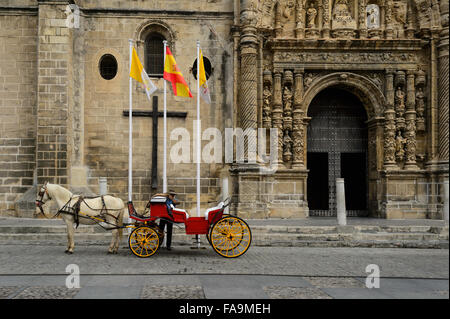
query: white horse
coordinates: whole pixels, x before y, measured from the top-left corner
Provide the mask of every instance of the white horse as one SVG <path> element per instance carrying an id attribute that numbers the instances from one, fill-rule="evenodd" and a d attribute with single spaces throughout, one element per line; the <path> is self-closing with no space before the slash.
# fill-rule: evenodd
<path id="1" fill-rule="evenodd" d="M 123 226 L 123 218 L 128 216 L 128 212 L 122 200 L 119 198 L 108 195 L 103 196 L 103 202 L 101 196 L 93 198 L 83 198 L 79 201 L 81 195 L 74 195 L 68 190 L 61 186 L 55 184 L 45 183 L 41 188 L 38 194 L 38 198 L 36 201 L 37 208 L 47 217 L 47 213 L 44 213 L 43 205 L 55 199 L 58 208 L 58 212 L 66 210 L 72 212 L 75 205 L 79 204 L 79 213 L 78 220 L 80 224 L 91 225 L 98 223 L 98 218 L 107 222 L 112 227 L 119 227 Z M 61 216 L 67 226 L 68 244 L 66 253 L 72 254 L 74 249 L 74 224 L 77 222 L 75 214 L 61 212 Z M 112 229 L 112 240 L 107 253 L 117 254 L 122 234 L 122 228 Z"/>

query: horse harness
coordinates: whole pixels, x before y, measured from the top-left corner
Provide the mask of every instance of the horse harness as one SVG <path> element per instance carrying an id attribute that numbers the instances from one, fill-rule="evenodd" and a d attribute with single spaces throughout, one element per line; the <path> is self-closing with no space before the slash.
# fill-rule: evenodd
<path id="1" fill-rule="evenodd" d="M 57 212 L 56 216 L 62 213 L 66 214 L 73 215 L 76 223 L 76 229 L 79 225 L 79 218 L 87 218 L 93 220 L 99 224 L 103 228 L 108 229 L 98 223 L 103 222 L 109 224 L 114 225 L 106 221 L 105 217 L 108 216 L 113 217 L 117 222 L 119 217 L 109 213 L 104 199 L 104 195 L 91 197 L 85 197 L 81 195 L 76 195 L 69 199 L 69 201 Z M 89 206 L 85 200 L 86 199 L 94 199 L 100 197 L 102 202 L 102 209 L 95 209 Z M 95 216 L 89 216 L 84 214 L 80 212 L 82 202 L 91 210 L 96 211 L 100 210 L 99 215 Z M 70 202 L 76 197 L 78 197 L 77 201 L 70 207 Z M 108 228 L 109 231 L 112 228 Z"/>
<path id="2" fill-rule="evenodd" d="M 56 214 L 52 218 L 58 217 L 61 213 L 66 214 L 73 215 L 76 223 L 76 229 L 79 225 L 79 221 L 80 217 L 90 219 L 94 221 L 99 225 L 106 230 L 110 230 L 120 228 L 113 224 L 106 221 L 105 217 L 108 216 L 113 217 L 117 222 L 119 217 L 113 215 L 109 213 L 104 199 L 104 195 L 91 197 L 85 197 L 81 195 L 77 195 L 70 198 L 64 206 L 60 208 Z M 100 197 L 102 202 L 102 207 L 100 210 L 100 214 L 96 216 L 89 216 L 84 214 L 80 211 L 82 202 L 90 209 L 95 211 L 100 209 L 95 209 L 91 207 L 86 203 L 85 199 L 94 199 Z M 46 217 L 42 207 L 45 203 L 43 200 L 44 195 L 47 194 L 48 199 L 52 200 L 47 190 L 46 185 L 44 185 L 44 189 L 38 193 L 39 199 L 36 199 L 36 206 L 40 209 L 40 213 L 45 217 Z M 114 226 L 114 228 L 107 228 L 100 224 L 102 222 Z M 70 206 L 71 201 L 76 197 L 78 198 L 74 205 Z"/>

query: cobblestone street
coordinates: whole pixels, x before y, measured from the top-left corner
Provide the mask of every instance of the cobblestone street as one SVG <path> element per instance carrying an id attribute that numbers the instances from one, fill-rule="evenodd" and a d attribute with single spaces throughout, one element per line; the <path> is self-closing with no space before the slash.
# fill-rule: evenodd
<path id="1" fill-rule="evenodd" d="M 216 298 L 249 299 L 295 299 L 374 298 L 388 299 L 403 298 L 448 298 L 449 250 L 439 249 L 315 248 L 276 247 L 253 247 L 244 255 L 236 259 L 223 259 L 210 249 L 194 250 L 184 246 L 177 246 L 170 252 L 163 249 L 156 255 L 147 259 L 136 258 L 123 246 L 117 255 L 108 255 L 104 246 L 77 246 L 74 255 L 64 255 L 64 246 L 41 245 L 1 245 L 0 250 L 2 257 L 0 267 L 0 298 L 9 299 L 56 298 L 60 299 L 121 298 L 146 299 L 212 299 Z M 368 274 L 365 267 L 371 263 L 380 266 L 380 289 L 367 289 L 365 284 Z M 76 264 L 80 271 L 80 289 L 66 289 L 66 266 Z"/>

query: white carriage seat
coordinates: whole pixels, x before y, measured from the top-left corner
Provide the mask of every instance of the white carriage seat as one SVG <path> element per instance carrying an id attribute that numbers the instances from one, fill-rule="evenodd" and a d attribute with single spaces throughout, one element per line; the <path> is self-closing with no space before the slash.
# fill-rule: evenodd
<path id="1" fill-rule="evenodd" d="M 176 208 L 172 205 L 171 204 L 172 210 L 172 211 L 180 213 L 185 213 L 186 218 L 187 220 L 190 216 L 186 210 L 182 209 Z"/>
<path id="2" fill-rule="evenodd" d="M 219 205 L 211 208 L 208 208 L 205 212 L 205 219 L 208 220 L 209 213 L 213 211 L 215 211 L 219 209 L 223 208 L 224 204 L 225 203 L 221 202 L 218 204 Z"/>

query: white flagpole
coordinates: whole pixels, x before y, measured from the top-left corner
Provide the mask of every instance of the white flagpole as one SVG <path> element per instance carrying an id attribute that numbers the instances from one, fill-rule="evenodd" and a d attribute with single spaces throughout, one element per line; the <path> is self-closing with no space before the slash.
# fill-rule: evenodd
<path id="1" fill-rule="evenodd" d="M 197 39 L 197 216 L 200 217 L 200 170 L 201 154 L 200 150 L 201 150 L 200 127 L 200 78 L 199 80 L 200 72 L 200 43 Z"/>
<path id="2" fill-rule="evenodd" d="M 129 156 L 128 161 L 129 159 L 128 178 L 128 199 L 130 203 L 132 200 L 132 79 L 130 75 L 129 80 Z M 133 40 L 129 38 L 129 66 L 131 70 L 132 58 L 132 52 Z"/>
<path id="3" fill-rule="evenodd" d="M 164 129 L 163 138 L 164 142 L 163 149 L 163 193 L 167 193 L 167 140 L 167 115 L 166 108 L 167 110 L 166 99 L 166 80 L 164 80 L 164 108 L 163 115 L 164 113 L 163 120 L 163 131 Z M 164 47 L 164 66 L 165 68 L 167 40 L 165 40 L 163 41 Z"/>

